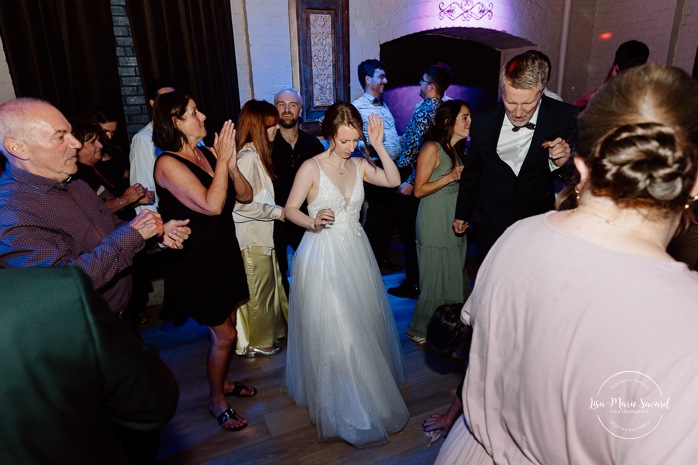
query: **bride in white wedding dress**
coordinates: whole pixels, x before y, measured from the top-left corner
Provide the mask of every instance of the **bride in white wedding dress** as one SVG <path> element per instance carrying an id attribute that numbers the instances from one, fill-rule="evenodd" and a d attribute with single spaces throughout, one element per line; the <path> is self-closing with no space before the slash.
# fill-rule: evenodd
<path id="1" fill-rule="evenodd" d="M 308 407 L 311 421 L 316 423 L 319 440 L 338 438 L 358 447 L 388 442 L 388 435 L 402 429 L 410 416 L 397 386 L 405 382 L 406 376 L 397 330 L 378 266 L 359 220 L 359 215 L 364 196 L 363 181 L 385 187 L 396 187 L 400 182 L 399 171 L 383 146 L 383 121 L 375 115 L 369 118 L 369 137 L 385 169 L 380 169 L 366 158 L 350 158 L 362 134 L 362 117 L 350 103 L 337 102 L 327 110 L 322 126 L 323 136 L 330 141 L 330 149 L 303 163 L 299 170 L 285 208 L 287 219 L 307 229 L 294 257 L 291 275 L 287 364 L 284 382 L 289 395 L 299 405 Z M 307 198 L 309 217 L 299 209 Z"/>

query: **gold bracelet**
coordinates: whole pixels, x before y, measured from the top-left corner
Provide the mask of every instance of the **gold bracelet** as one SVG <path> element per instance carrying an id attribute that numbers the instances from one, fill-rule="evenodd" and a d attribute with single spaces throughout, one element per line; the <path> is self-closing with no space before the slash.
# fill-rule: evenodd
<path id="1" fill-rule="evenodd" d="M 121 207 L 120 210 L 122 211 L 124 207 L 124 205 L 121 200 L 119 196 L 116 197 L 116 198 L 119 203 Z"/>

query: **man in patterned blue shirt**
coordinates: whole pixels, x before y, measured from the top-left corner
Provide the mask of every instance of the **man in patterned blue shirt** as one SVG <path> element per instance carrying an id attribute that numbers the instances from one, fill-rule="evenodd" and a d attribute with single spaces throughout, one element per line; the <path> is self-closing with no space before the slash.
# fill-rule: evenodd
<path id="1" fill-rule="evenodd" d="M 443 100 L 444 93 L 451 83 L 451 69 L 446 63 L 438 63 L 427 67 L 420 81 L 420 96 L 423 100 L 416 108 L 408 124 L 401 141 L 401 154 L 397 161 L 397 165 L 400 170 L 403 182 L 398 188 L 396 203 L 399 230 L 404 247 L 406 278 L 402 284 L 387 291 L 391 294 L 400 297 L 417 298 L 419 294 L 419 273 L 417 261 L 415 225 L 419 201 L 413 194 L 416 163 L 418 155 L 426 134 L 433 124 L 435 115 Z"/>

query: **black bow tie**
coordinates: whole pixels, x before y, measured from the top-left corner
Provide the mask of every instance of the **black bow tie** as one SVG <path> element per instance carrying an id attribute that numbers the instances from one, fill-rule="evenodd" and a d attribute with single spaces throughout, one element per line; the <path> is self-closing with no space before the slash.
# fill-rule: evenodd
<path id="1" fill-rule="evenodd" d="M 513 126 L 512 129 L 513 132 L 517 132 L 521 129 L 524 128 L 532 130 L 536 129 L 535 128 L 535 124 L 530 122 L 524 125 L 520 126 Z"/>
<path id="2" fill-rule="evenodd" d="M 372 102 L 373 104 L 377 106 L 381 106 L 382 105 L 382 101 L 380 99 L 376 98 L 374 98 Z"/>

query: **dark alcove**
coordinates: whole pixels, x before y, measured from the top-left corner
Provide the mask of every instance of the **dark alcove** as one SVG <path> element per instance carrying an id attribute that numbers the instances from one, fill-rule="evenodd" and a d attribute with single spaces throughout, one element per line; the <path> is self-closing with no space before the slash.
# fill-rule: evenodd
<path id="1" fill-rule="evenodd" d="M 455 99 L 464 99 L 475 110 L 496 102 L 498 97 L 498 78 L 500 66 L 500 51 L 472 40 L 435 34 L 430 32 L 408 35 L 380 45 L 380 59 L 384 62 L 388 81 L 384 97 L 386 102 L 395 118 L 398 132 L 403 133 L 417 103 L 421 101 L 419 94 L 419 82 L 426 67 L 437 62 L 446 62 L 453 70 L 453 82 L 446 92 L 446 96 Z"/>

